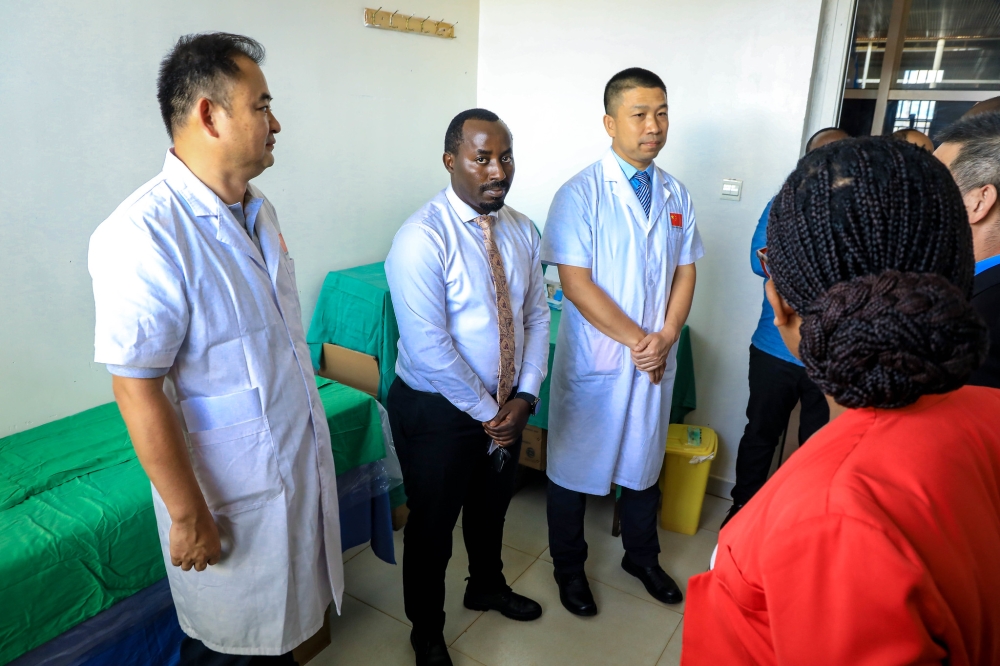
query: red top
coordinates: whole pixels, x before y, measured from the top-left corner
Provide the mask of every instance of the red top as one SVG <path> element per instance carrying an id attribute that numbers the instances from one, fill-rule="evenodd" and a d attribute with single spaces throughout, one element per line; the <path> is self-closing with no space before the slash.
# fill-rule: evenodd
<path id="1" fill-rule="evenodd" d="M 849 410 L 820 431 L 787 462 L 721 533 L 715 569 L 690 579 L 685 610 L 682 666 L 758 664 L 882 666 L 901 664 L 1000 665 L 1000 390 L 966 386 L 950 394 L 926 396 L 910 407 L 894 410 L 868 409 Z"/>

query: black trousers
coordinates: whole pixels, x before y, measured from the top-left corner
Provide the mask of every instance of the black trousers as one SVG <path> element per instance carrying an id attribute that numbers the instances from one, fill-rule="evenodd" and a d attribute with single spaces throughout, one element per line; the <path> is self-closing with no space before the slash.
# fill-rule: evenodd
<path id="1" fill-rule="evenodd" d="M 735 505 L 743 505 L 755 495 L 766 481 L 781 434 L 787 428 L 789 417 L 797 402 L 802 402 L 798 440 L 802 444 L 829 421 L 829 409 L 825 397 L 820 390 L 807 376 L 804 368 L 771 355 L 750 345 L 749 382 L 750 394 L 746 412 L 748 423 L 739 444 L 736 468 L 736 484 L 731 494 Z"/>
<path id="2" fill-rule="evenodd" d="M 404 531 L 403 580 L 405 611 L 417 634 L 429 638 L 440 636 L 444 626 L 445 572 L 452 553 L 452 534 L 460 511 L 463 516 L 463 535 L 469 558 L 469 592 L 492 593 L 507 589 L 501 556 L 504 521 L 513 490 L 520 444 L 509 447 L 512 456 L 500 473 L 496 471 L 488 454 L 490 440 L 481 423 L 457 408 L 439 394 L 415 391 L 397 378 L 390 388 L 387 401 L 391 429 L 401 465 L 410 513 Z"/>
<path id="3" fill-rule="evenodd" d="M 550 479 L 548 483 L 547 510 L 550 550 L 556 573 L 583 572 L 588 550 L 584 535 L 584 518 L 587 495 L 558 485 Z M 619 507 L 622 540 L 626 552 L 633 563 L 645 567 L 657 566 L 660 549 L 657 532 L 656 516 L 660 495 L 658 485 L 654 483 L 650 488 L 639 491 L 632 490 L 622 487 Z"/>
<path id="4" fill-rule="evenodd" d="M 184 666 L 194 665 L 199 666 L 298 666 L 291 652 L 278 656 L 238 655 L 225 654 L 213 651 L 207 647 L 200 641 L 186 636 L 181 641 L 179 665 Z"/>

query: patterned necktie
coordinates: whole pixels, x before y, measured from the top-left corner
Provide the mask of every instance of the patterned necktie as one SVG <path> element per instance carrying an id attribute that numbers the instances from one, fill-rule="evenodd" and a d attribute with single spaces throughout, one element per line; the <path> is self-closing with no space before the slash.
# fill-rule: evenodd
<path id="1" fill-rule="evenodd" d="M 495 289 L 499 337 L 500 359 L 498 371 L 498 389 L 496 398 L 499 405 L 503 405 L 509 397 L 513 386 L 515 337 L 513 317 L 507 282 L 502 259 L 494 241 L 492 231 L 493 218 L 489 215 L 481 215 L 474 220 L 483 231 L 485 246 Z"/>
<path id="2" fill-rule="evenodd" d="M 645 171 L 638 171 L 630 181 L 641 204 L 645 212 L 647 218 L 649 217 L 651 205 L 651 196 L 650 179 L 649 174 Z"/>

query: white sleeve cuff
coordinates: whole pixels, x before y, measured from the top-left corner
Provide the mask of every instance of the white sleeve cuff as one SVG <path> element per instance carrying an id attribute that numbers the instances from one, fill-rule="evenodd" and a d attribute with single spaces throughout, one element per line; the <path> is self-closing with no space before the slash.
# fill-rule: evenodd
<path id="1" fill-rule="evenodd" d="M 522 366 L 517 388 L 518 392 L 524 392 L 538 397 L 543 378 L 543 373 L 533 365 L 525 363 Z"/>
<path id="2" fill-rule="evenodd" d="M 486 422 L 491 420 L 496 416 L 499 411 L 499 405 L 493 397 L 487 394 L 477 405 L 466 411 L 471 417 L 481 422 Z"/>
<path id="3" fill-rule="evenodd" d="M 106 367 L 109 373 L 113 375 L 127 378 L 146 379 L 152 379 L 164 376 L 169 372 L 170 368 L 146 368 L 142 367 L 107 364 Z"/>
<path id="4" fill-rule="evenodd" d="M 541 256 L 541 263 L 549 265 L 565 265 L 583 268 L 591 268 L 593 264 L 592 258 L 586 256 L 552 251 L 554 252 L 543 252 Z"/>

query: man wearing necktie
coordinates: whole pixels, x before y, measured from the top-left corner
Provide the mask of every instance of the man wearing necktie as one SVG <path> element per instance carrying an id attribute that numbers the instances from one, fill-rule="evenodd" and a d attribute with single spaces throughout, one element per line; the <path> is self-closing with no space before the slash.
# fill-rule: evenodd
<path id="1" fill-rule="evenodd" d="M 681 590 L 660 566 L 656 514 L 659 498 L 657 483 L 664 455 L 676 362 L 676 343 L 689 312 L 695 287 L 695 261 L 704 254 L 688 190 L 679 182 L 652 162 L 666 143 L 668 124 L 666 87 L 659 77 L 645 69 L 633 68 L 617 73 L 606 85 L 604 126 L 613 143 L 604 157 L 572 178 L 556 193 L 547 218 L 542 245 L 542 260 L 558 266 L 565 300 L 553 366 L 550 392 L 547 476 L 550 551 L 563 605 L 578 616 L 598 613 L 584 570 L 588 552 L 583 529 L 586 495 L 606 495 L 613 483 L 621 487 L 622 569 L 638 579 L 656 600 L 670 604 L 682 601 Z"/>
<path id="2" fill-rule="evenodd" d="M 522 433 L 547 370 L 549 316 L 540 261 L 539 238 L 530 219 L 503 203 L 515 174 L 510 131 L 494 113 L 475 108 L 456 115 L 446 133 L 443 161 L 452 183 L 411 216 L 397 232 L 386 262 L 386 271 L 400 332 L 396 377 L 387 397 L 390 422 L 402 468 L 410 512 L 404 535 L 403 574 L 405 611 L 413 626 L 411 637 L 417 664 L 451 664 L 446 645 L 458 637 L 445 625 L 445 571 L 452 552 L 452 534 L 460 511 L 463 516 L 462 533 L 469 558 L 469 576 L 463 604 L 474 611 L 496 610 L 515 620 L 534 620 L 542 614 L 539 604 L 511 591 L 502 573 L 501 550 L 504 520 L 512 492 Z"/>

